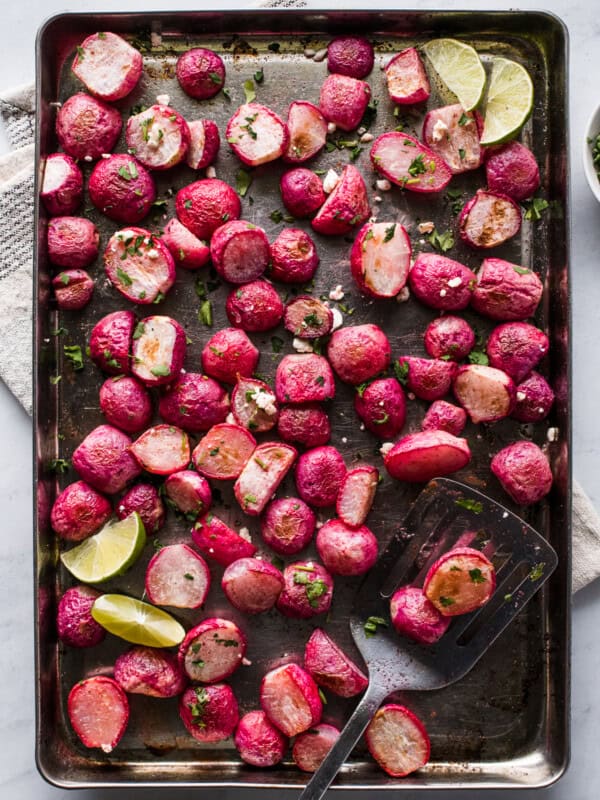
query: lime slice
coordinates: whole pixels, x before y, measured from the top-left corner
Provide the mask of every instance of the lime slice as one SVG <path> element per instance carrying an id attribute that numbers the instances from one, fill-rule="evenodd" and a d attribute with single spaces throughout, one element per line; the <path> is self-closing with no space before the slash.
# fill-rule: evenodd
<path id="1" fill-rule="evenodd" d="M 124 595 L 116 594 L 105 594 L 97 598 L 91 610 L 92 617 L 109 632 L 129 642 L 150 647 L 171 647 L 179 644 L 185 638 L 185 631 L 178 621 L 166 612 L 152 605 Z"/>
<path id="2" fill-rule="evenodd" d="M 444 84 L 458 99 L 465 110 L 469 111 L 475 108 L 481 100 L 486 80 L 485 71 L 478 54 L 473 47 L 457 40 L 448 38 L 430 40 L 423 46 L 423 50 L 430 62 Z"/>
<path id="3" fill-rule="evenodd" d="M 98 583 L 125 572 L 138 558 L 146 542 L 146 536 L 143 523 L 138 513 L 134 512 L 121 521 L 110 521 L 97 533 L 89 537 L 80 544 L 61 555 L 61 560 L 65 567 L 79 580 L 85 583 Z"/>
<path id="4" fill-rule="evenodd" d="M 534 91 L 531 77 L 525 68 L 516 62 L 500 57 L 493 57 L 485 111 L 483 135 L 481 141 L 482 145 L 498 144 L 515 136 L 528 118 L 533 107 Z"/>

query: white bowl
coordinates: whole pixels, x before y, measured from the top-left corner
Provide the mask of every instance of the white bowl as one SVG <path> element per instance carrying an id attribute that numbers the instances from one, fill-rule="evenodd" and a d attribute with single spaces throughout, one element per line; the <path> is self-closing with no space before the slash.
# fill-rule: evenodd
<path id="1" fill-rule="evenodd" d="M 600 202 L 600 179 L 592 160 L 592 146 L 589 140 L 595 138 L 600 132 L 600 106 L 598 106 L 591 116 L 585 131 L 585 137 L 583 145 L 583 165 L 587 181 L 598 202 Z"/>

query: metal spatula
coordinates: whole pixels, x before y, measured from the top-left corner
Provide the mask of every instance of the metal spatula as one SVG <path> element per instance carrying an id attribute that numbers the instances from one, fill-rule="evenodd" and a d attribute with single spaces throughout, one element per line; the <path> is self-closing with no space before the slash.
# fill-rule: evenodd
<path id="1" fill-rule="evenodd" d="M 553 572 L 557 564 L 557 554 L 543 537 L 521 519 L 490 498 L 471 488 L 452 480 L 439 478 L 431 481 L 419 496 L 401 526 L 358 591 L 350 619 L 353 638 L 368 667 L 370 681 L 367 689 L 336 743 L 300 796 L 300 800 L 320 800 L 384 699 L 394 691 L 439 689 L 460 679 L 470 670 Z M 397 634 L 391 627 L 378 627 L 375 636 L 365 624 L 371 616 L 389 619 L 389 598 L 399 586 L 412 584 L 421 586 L 427 570 L 436 558 L 458 544 L 480 549 L 495 565 L 497 581 L 495 592 L 485 606 L 469 614 L 454 618 L 448 630 L 435 645 L 425 646 L 414 643 Z"/>

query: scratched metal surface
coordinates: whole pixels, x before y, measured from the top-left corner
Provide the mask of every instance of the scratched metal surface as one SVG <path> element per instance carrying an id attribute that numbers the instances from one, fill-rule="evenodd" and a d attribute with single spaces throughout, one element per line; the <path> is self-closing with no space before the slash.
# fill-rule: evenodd
<path id="1" fill-rule="evenodd" d="M 551 580 L 472 671 L 454 687 L 403 698 L 426 723 L 432 742 L 432 760 L 425 770 L 402 781 L 387 778 L 359 746 L 337 781 L 344 788 L 536 786 L 546 784 L 560 774 L 568 757 L 569 563 L 569 342 L 565 33 L 555 18 L 535 13 L 466 13 L 261 12 L 240 14 L 208 14 L 62 15 L 47 23 L 38 40 L 38 158 L 55 149 L 53 102 L 63 100 L 80 88 L 68 71 L 76 45 L 89 33 L 99 30 L 119 30 L 139 44 L 144 56 L 144 77 L 134 94 L 117 104 L 126 119 L 135 104 L 151 105 L 158 93 L 169 93 L 172 105 L 189 119 L 205 116 L 217 120 L 222 136 L 227 119 L 244 99 L 242 84 L 262 67 L 265 81 L 256 87 L 257 98 L 285 117 L 288 102 L 299 97 L 316 102 L 327 65 L 304 58 L 304 47 L 321 48 L 336 31 L 368 32 L 376 47 L 376 64 L 368 80 L 380 106 L 369 131 L 375 135 L 404 123 L 407 131 L 419 135 L 424 109 L 393 116 L 380 66 L 394 52 L 438 34 L 470 39 L 485 59 L 491 54 L 505 54 L 526 64 L 534 80 L 537 102 L 523 135 L 541 163 L 544 195 L 563 211 L 534 224 L 525 221 L 520 235 L 493 253 L 541 272 L 547 289 L 537 322 L 548 331 L 553 345 L 545 369 L 557 391 L 557 405 L 548 421 L 533 428 L 510 421 L 465 429 L 474 454 L 471 465 L 454 477 L 508 501 L 489 472 L 490 455 L 521 436 L 545 443 L 547 426 L 559 427 L 560 437 L 549 449 L 557 479 L 551 496 L 524 518 L 547 536 L 559 553 L 560 565 Z M 58 487 L 76 479 L 72 473 L 57 479 L 44 468 L 53 457 L 69 458 L 78 442 L 103 420 L 97 402 L 103 376 L 87 358 L 84 370 L 75 374 L 62 357 L 62 344 L 86 344 L 95 321 L 112 310 L 131 307 L 105 280 L 100 257 L 90 270 L 98 282 L 93 301 L 83 312 L 58 314 L 47 292 L 48 273 L 43 244 L 45 219 L 38 213 L 36 348 L 36 531 L 38 716 L 37 755 L 40 770 L 50 781 L 69 786 L 148 784 L 290 787 L 305 782 L 288 757 L 279 767 L 261 771 L 242 764 L 230 741 L 207 747 L 192 741 L 179 720 L 176 701 L 131 696 L 131 720 L 125 737 L 111 756 L 84 749 L 73 734 L 66 718 L 65 699 L 72 684 L 83 677 L 109 669 L 127 644 L 110 636 L 99 647 L 79 652 L 57 644 L 54 623 L 56 600 L 72 580 L 58 565 L 58 546 L 48 528 L 47 513 Z M 187 628 L 208 614 L 222 614 L 235 620 L 248 634 L 250 666 L 239 669 L 230 679 L 243 712 L 257 707 L 260 677 L 283 660 L 299 659 L 312 627 L 323 626 L 349 653 L 355 653 L 346 620 L 359 579 L 337 579 L 332 611 L 326 620 L 290 621 L 273 611 L 250 620 L 228 606 L 219 590 L 221 569 L 211 564 L 213 587 L 204 611 L 175 611 Z M 368 301 L 359 295 L 348 272 L 349 238 L 315 236 L 321 260 L 312 291 L 323 296 L 338 282 L 344 286 L 345 325 L 373 321 L 387 331 L 394 356 L 423 353 L 422 332 L 436 313 L 414 302 Z M 198 322 L 194 274 L 179 269 L 175 286 L 161 305 L 134 308 L 140 317 L 157 312 L 171 315 L 183 324 L 190 339 L 184 368 L 200 372 L 200 351 L 213 331 L 228 324 L 223 308 L 228 289 L 206 271 L 215 318 L 212 330 Z M 212 47 L 225 59 L 230 100 L 222 96 L 200 103 L 183 94 L 173 74 L 178 53 L 196 45 Z M 426 198 L 395 189 L 383 194 L 377 219 L 409 223 L 414 252 L 432 249 L 415 230 L 417 221 L 433 220 L 440 231 L 457 227 L 446 193 Z M 335 401 L 331 404 L 332 440 L 350 465 L 364 462 L 382 466 L 377 439 L 360 430 L 352 408 L 352 390 L 338 382 Z M 286 226 L 270 219 L 271 212 L 282 207 L 277 186 L 284 165 L 277 162 L 252 170 L 253 183 L 242 203 L 242 217 L 264 227 L 271 240 Z M 385 473 L 369 523 L 383 547 L 420 488 L 393 482 Z M 174 191 L 201 176 L 184 166 L 155 175 L 160 199 L 167 199 L 167 213 L 151 215 L 142 224 L 157 232 L 174 212 Z M 244 516 L 233 499 L 230 485 L 218 484 L 214 510 L 233 526 L 246 525 L 260 547 L 257 520 Z M 251 337 L 261 351 L 259 372 L 271 379 L 280 356 L 272 352 L 272 335 L 285 340 L 282 353 L 292 352 L 290 335 L 277 330 Z M 154 550 L 150 542 L 135 568 L 102 588 L 142 596 L 145 567 Z M 216 165 L 217 176 L 234 185 L 239 163 L 223 141 Z M 329 695 L 323 719 L 341 726 L 354 704 Z M 309 164 L 314 169 L 342 168 L 350 159 L 349 148 L 321 154 Z M 189 541 L 189 525 L 170 515 L 159 542 Z M 485 182 L 482 170 L 452 179 L 464 199 Z M 100 228 L 103 243 L 119 227 L 85 203 L 85 212 Z M 405 432 L 417 430 L 427 404 L 409 401 Z M 450 255 L 476 269 L 482 257 L 457 241 Z M 371 200 L 376 193 L 366 145 L 355 162 L 365 176 Z M 469 311 L 465 315 L 484 337 L 493 326 Z M 427 107 L 444 103 L 435 88 Z M 278 494 L 294 493 L 293 481 L 289 478 Z M 48 379 L 58 372 L 63 377 L 56 387 Z M 306 220 L 294 223 L 312 232 Z M 61 326 L 69 333 L 50 335 Z M 126 150 L 122 137 L 115 151 Z"/>

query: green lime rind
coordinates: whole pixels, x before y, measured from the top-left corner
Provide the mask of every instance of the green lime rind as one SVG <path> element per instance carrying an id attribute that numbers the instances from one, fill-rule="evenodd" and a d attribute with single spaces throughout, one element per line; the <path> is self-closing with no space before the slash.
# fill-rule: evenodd
<path id="1" fill-rule="evenodd" d="M 448 38 L 432 39 L 423 46 L 422 50 L 443 84 L 458 100 L 466 111 L 470 111 L 477 107 L 481 101 L 484 93 L 486 78 L 485 70 L 477 52 L 472 46 L 457 40 Z"/>
<path id="2" fill-rule="evenodd" d="M 500 57 L 493 57 L 484 114 L 484 123 L 481 144 L 487 146 L 503 143 L 515 137 L 519 132 L 531 114 L 534 102 L 534 86 L 528 71 L 521 65 L 514 61 Z"/>

